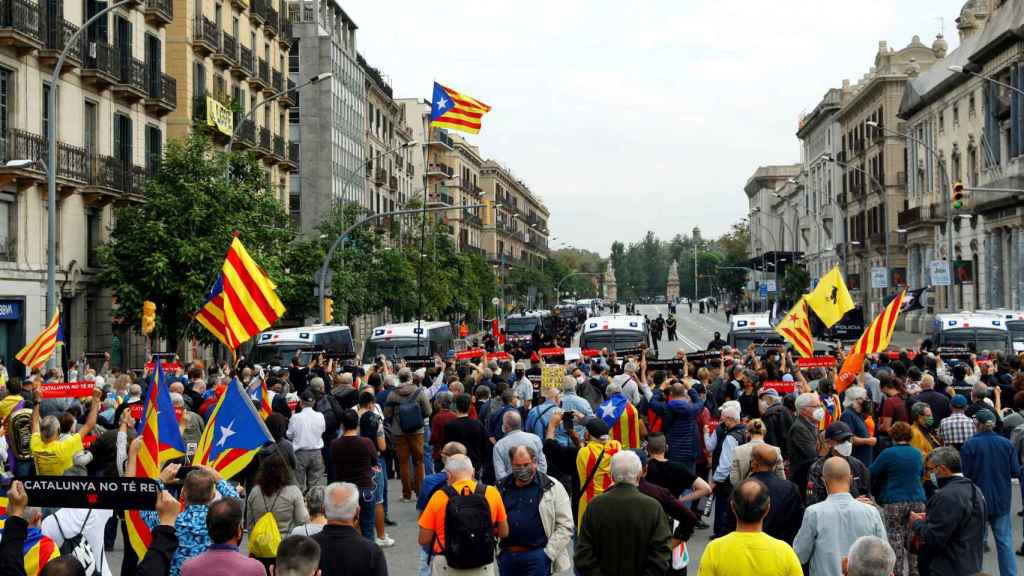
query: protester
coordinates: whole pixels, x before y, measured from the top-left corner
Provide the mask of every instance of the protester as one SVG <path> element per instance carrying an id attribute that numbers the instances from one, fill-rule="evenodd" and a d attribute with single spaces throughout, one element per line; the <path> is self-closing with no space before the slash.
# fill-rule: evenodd
<path id="1" fill-rule="evenodd" d="M 771 507 L 771 500 L 768 488 L 759 480 L 750 478 L 741 482 L 733 491 L 730 498 L 730 505 L 736 520 L 736 529 L 725 536 L 715 539 L 708 544 L 700 559 L 699 576 L 803 576 L 800 561 L 794 551 L 787 543 L 772 537 L 762 531 L 762 524 Z"/>
<path id="2" fill-rule="evenodd" d="M 657 501 L 669 519 L 672 530 L 672 546 L 673 550 L 690 539 L 699 523 L 699 517 L 686 506 L 682 500 L 675 496 L 667 489 L 647 481 L 645 477 L 648 470 L 649 457 L 643 450 L 634 450 L 641 462 L 642 470 L 638 486 L 639 491 Z M 677 570 L 671 566 L 666 574 L 673 576 L 686 576 L 686 567 Z"/>
<path id="3" fill-rule="evenodd" d="M 36 473 L 40 475 L 61 476 L 73 465 L 72 457 L 83 450 L 82 438 L 89 435 L 96 425 L 98 413 L 103 394 L 102 389 L 96 387 L 93 391 L 92 399 L 86 421 L 76 433 L 71 434 L 64 438 L 60 438 L 60 422 L 56 416 L 50 415 L 40 419 L 41 396 L 37 389 L 35 393 L 36 400 L 32 415 L 32 423 L 30 444 L 31 454 L 35 464 Z"/>
<path id="4" fill-rule="evenodd" d="M 496 488 L 474 481 L 474 469 L 469 458 L 459 453 L 448 457 L 445 466 L 449 484 L 434 493 L 418 520 L 419 530 L 418 542 L 422 546 L 433 545 L 435 555 L 432 561 L 432 573 L 436 576 L 448 574 L 488 576 L 494 574 L 494 543 L 497 538 L 506 538 L 509 534 L 508 518 L 501 496 Z M 449 511 L 459 513 L 458 521 L 453 521 L 451 525 L 463 527 L 458 533 L 446 534 L 446 517 Z M 457 497 L 459 506 L 449 506 L 450 502 Z M 482 532 L 476 530 L 488 527 Z"/>
<path id="5" fill-rule="evenodd" d="M 972 481 L 962 475 L 960 454 L 953 447 L 940 447 L 930 453 L 926 459 L 926 471 L 932 483 L 938 488 L 927 504 L 926 513 L 910 513 L 911 528 L 920 539 L 921 573 L 939 576 L 953 576 L 979 573 L 982 568 L 987 514 L 985 497 Z"/>
<path id="6" fill-rule="evenodd" d="M 967 399 L 962 395 L 956 394 L 950 402 L 950 415 L 941 420 L 939 427 L 939 437 L 943 445 L 952 446 L 958 450 L 975 434 L 975 425 L 973 420 L 964 414 L 967 404 Z"/>
<path id="7" fill-rule="evenodd" d="M 865 465 L 870 467 L 874 456 L 874 448 L 878 440 L 869 432 L 865 418 L 869 409 L 867 408 L 871 403 L 866 389 L 858 386 L 852 386 L 845 391 L 843 402 L 844 411 L 840 417 L 840 421 L 846 424 L 853 434 L 851 438 L 852 446 L 852 455 Z"/>
<path id="8" fill-rule="evenodd" d="M 734 406 L 726 406 L 721 411 L 721 423 L 714 432 L 705 433 L 705 444 L 708 451 L 712 452 L 711 479 L 710 483 L 716 501 L 719 505 L 714 510 L 714 537 L 721 537 L 733 528 L 729 513 L 725 506 L 731 493 L 730 473 L 733 460 L 732 455 L 735 449 L 746 442 L 746 427 L 740 419 L 740 411 Z"/>
<path id="9" fill-rule="evenodd" d="M 295 469 L 296 483 L 303 494 L 313 488 L 323 486 L 325 467 L 322 451 L 324 447 L 324 437 L 326 430 L 325 415 L 313 408 L 316 403 L 314 390 L 304 390 L 300 395 L 301 409 L 289 418 L 287 436 L 291 440 L 295 455 L 296 465 Z"/>
<path id="10" fill-rule="evenodd" d="M 360 510 L 359 525 L 362 535 L 368 539 L 375 539 L 375 522 L 376 492 L 374 484 L 375 468 L 379 462 L 375 444 L 359 434 L 359 418 L 355 410 L 349 409 L 343 413 L 341 418 L 342 436 L 331 443 L 331 461 L 335 468 L 334 476 L 339 482 L 352 484 L 358 487 L 360 494 Z"/>
<path id="11" fill-rule="evenodd" d="M 666 457 L 667 444 L 665 435 L 661 432 L 648 435 L 647 450 L 648 460 L 645 465 L 644 478 L 649 482 L 666 489 L 675 497 L 679 497 L 682 502 L 694 502 L 711 495 L 712 489 L 706 481 L 684 465 L 678 462 L 669 461 Z"/>
<path id="12" fill-rule="evenodd" d="M 809 469 L 806 500 L 808 506 L 825 499 L 828 495 L 827 484 L 824 477 L 824 466 L 829 458 L 838 456 L 847 461 L 848 465 L 852 471 L 853 481 L 848 489 L 853 497 L 870 496 L 871 492 L 870 470 L 859 460 L 852 456 L 852 431 L 844 422 L 835 422 L 828 427 L 824 433 L 827 449 L 826 454 L 816 459 Z"/>
<path id="13" fill-rule="evenodd" d="M 184 562 L 181 568 L 181 576 L 266 576 L 265 565 L 258 560 L 244 556 L 238 550 L 243 537 L 243 515 L 241 502 L 235 498 L 224 498 L 210 504 L 206 520 L 207 530 L 211 543 L 206 551 Z"/>
<path id="14" fill-rule="evenodd" d="M 510 474 L 500 481 L 498 486 L 508 517 L 509 535 L 501 540 L 498 562 L 499 571 L 502 576 L 548 576 L 571 568 L 569 549 L 575 530 L 570 499 L 564 487 L 556 480 L 546 475 L 539 467 L 539 458 L 543 455 L 528 445 L 509 445 Z M 506 419 L 518 413 L 508 413 Z"/>
<path id="15" fill-rule="evenodd" d="M 754 445 L 752 452 L 749 477 L 759 480 L 767 488 L 772 504 L 762 523 L 763 532 L 788 544 L 792 544 L 801 525 L 804 513 L 803 499 L 795 484 L 777 476 L 776 470 L 781 463 L 777 451 L 767 444 Z M 742 479 L 734 485 L 742 483 Z"/>
<path id="16" fill-rule="evenodd" d="M 766 443 L 779 448 L 784 459 L 788 459 L 788 442 L 789 434 L 794 422 L 794 418 L 782 403 L 779 393 L 772 388 L 762 387 L 758 393 L 761 418 L 765 426 L 765 433 L 763 439 Z"/>
<path id="17" fill-rule="evenodd" d="M 986 520 L 992 531 L 995 541 L 1000 572 L 1001 576 L 1016 576 L 1016 562 L 1013 550 L 1013 530 L 1011 521 L 1012 483 L 1013 478 L 1022 479 L 1019 455 L 1009 440 L 994 431 L 997 423 L 995 415 L 991 410 L 983 409 L 976 412 L 977 431 L 963 446 L 960 452 L 962 473 L 981 490 L 986 502 Z"/>
<path id="18" fill-rule="evenodd" d="M 678 383 L 670 385 L 666 381 L 660 388 L 654 391 L 649 406 L 663 422 L 664 430 L 668 440 L 668 459 L 682 464 L 693 470 L 700 454 L 701 444 L 701 437 L 695 420 L 705 406 L 697 392 L 688 384 Z M 665 398 L 667 392 L 669 397 Z"/>
<path id="19" fill-rule="evenodd" d="M 851 545 L 847 556 L 843 558 L 843 575 L 848 576 L 891 576 L 894 572 L 894 567 L 897 561 L 896 555 L 885 540 L 874 536 L 861 536 Z"/>
<path id="20" fill-rule="evenodd" d="M 736 486 L 751 474 L 751 463 L 753 450 L 758 446 L 768 445 L 765 441 L 766 427 L 764 422 L 758 418 L 749 421 L 747 426 L 748 440 L 734 449 L 732 453 L 732 461 L 729 473 L 729 478 L 731 485 Z M 781 479 L 786 480 L 785 468 L 779 447 L 771 446 L 777 455 L 774 473 Z"/>
<path id="21" fill-rule="evenodd" d="M 791 477 L 798 486 L 804 486 L 810 467 L 818 457 L 819 442 L 818 429 L 818 423 L 824 419 L 824 411 L 817 393 L 805 393 L 798 396 L 795 403 L 796 411 L 796 417 L 793 424 L 788 433 L 787 450 L 790 465 Z"/>
<path id="22" fill-rule="evenodd" d="M 324 505 L 327 524 L 321 532 L 312 537 L 319 546 L 321 552 L 319 562 L 320 571 L 323 576 L 388 576 L 388 567 L 384 554 L 376 544 L 360 534 L 360 489 L 353 484 L 345 482 L 334 482 L 325 488 Z"/>
<path id="23" fill-rule="evenodd" d="M 320 547 L 315 540 L 307 536 L 299 535 L 293 535 L 283 540 L 280 544 L 273 569 L 273 576 L 317 576 L 321 553 Z"/>
<path id="24" fill-rule="evenodd" d="M 910 513 L 920 513 L 925 511 L 925 493 L 920 480 L 924 475 L 924 459 L 920 452 L 910 445 L 912 431 L 906 422 L 896 422 L 890 429 L 890 436 L 894 444 L 881 452 L 870 468 L 870 476 L 877 485 L 881 485 L 881 502 L 884 507 L 884 517 L 888 541 L 895 554 L 895 576 L 917 575 L 918 560 L 916 553 L 910 547 L 912 532 L 907 519 Z"/>
<path id="25" fill-rule="evenodd" d="M 522 418 L 518 411 L 508 411 L 503 416 L 503 436 L 495 445 L 493 451 L 493 465 L 496 479 L 500 482 L 511 472 L 511 448 L 521 446 L 529 446 L 538 457 L 538 467 L 542 473 L 547 473 L 547 463 L 543 451 L 543 442 L 540 436 L 521 431 Z"/>
<path id="26" fill-rule="evenodd" d="M 297 535 L 310 537 L 322 531 L 323 527 L 326 523 L 326 517 L 324 511 L 324 491 L 323 487 L 316 487 L 308 491 L 305 495 L 305 502 L 309 517 L 308 522 L 302 525 L 294 527 L 289 535 L 293 536 Z"/>
<path id="27" fill-rule="evenodd" d="M 475 470 L 482 470 L 484 460 L 488 453 L 489 445 L 486 430 L 481 422 L 470 417 L 469 412 L 472 405 L 472 398 L 466 394 L 459 394 L 454 401 L 456 418 L 444 427 L 444 437 L 449 443 L 455 442 L 464 446 Z"/>
<path id="28" fill-rule="evenodd" d="M 411 370 L 403 367 L 398 372 L 399 386 L 389 394 L 383 408 L 384 416 L 389 422 L 402 482 L 402 502 L 413 502 L 412 493 L 418 492 L 425 473 L 424 464 L 424 423 L 431 413 L 430 401 L 423 388 L 413 381 Z"/>
<path id="29" fill-rule="evenodd" d="M 454 395 L 449 391 L 440 392 L 433 398 L 436 408 L 431 419 L 431 428 L 430 439 L 431 451 L 434 462 L 434 469 L 437 470 L 441 468 L 441 463 L 440 452 L 448 440 L 445 436 L 444 432 L 447 424 L 455 420 L 458 416 L 451 409 L 454 402 Z"/>
<path id="30" fill-rule="evenodd" d="M 932 414 L 930 406 L 923 402 L 916 402 L 911 407 L 911 422 L 912 436 L 910 445 L 920 451 L 925 458 L 931 450 L 941 445 L 941 441 L 933 431 L 934 420 Z"/>
<path id="31" fill-rule="evenodd" d="M 874 536 L 885 539 L 886 533 L 881 516 L 874 506 L 855 499 L 849 491 L 854 478 L 847 460 L 839 456 L 833 456 L 825 462 L 822 475 L 828 491 L 827 499 L 807 507 L 804 514 L 803 522 L 793 544 L 794 549 L 802 564 L 810 564 L 810 574 L 825 576 L 842 576 L 842 559 L 846 554 L 851 543 L 861 536 Z"/>
<path id="32" fill-rule="evenodd" d="M 576 467 L 579 483 L 579 499 L 577 517 L 577 527 L 582 526 L 582 519 L 588 506 L 596 497 L 605 492 L 613 485 L 613 479 L 611 473 L 611 458 L 622 449 L 621 443 L 609 438 L 609 426 L 602 419 L 595 417 L 587 420 L 585 426 L 585 442 L 576 455 Z"/>
<path id="33" fill-rule="evenodd" d="M 297 527 L 308 523 L 310 518 L 302 492 L 293 480 L 284 458 L 280 455 L 274 455 L 262 461 L 253 487 L 247 495 L 245 502 L 245 518 L 244 527 L 247 533 L 251 533 L 255 524 L 268 512 L 272 514 L 277 524 L 277 528 L 282 538 L 286 537 Z"/>
<path id="34" fill-rule="evenodd" d="M 615 484 L 607 491 L 593 500 L 582 515 L 575 554 L 575 567 L 580 576 L 599 576 L 605 574 L 614 574 L 618 576 L 636 576 L 666 573 L 671 559 L 671 532 L 665 515 L 657 501 L 639 492 L 638 486 L 643 467 L 638 456 L 629 450 L 613 454 L 610 460 L 611 477 Z"/>

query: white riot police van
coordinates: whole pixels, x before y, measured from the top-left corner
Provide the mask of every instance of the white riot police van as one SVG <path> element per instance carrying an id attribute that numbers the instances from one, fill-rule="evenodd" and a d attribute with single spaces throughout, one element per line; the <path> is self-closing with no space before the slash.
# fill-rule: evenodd
<path id="1" fill-rule="evenodd" d="M 636 315 L 608 315 L 588 318 L 584 323 L 580 338 L 580 347 L 586 349 L 599 349 L 606 348 L 610 351 L 616 352 L 635 349 L 648 342 L 648 327 L 644 317 Z"/>
<path id="2" fill-rule="evenodd" d="M 386 325 L 375 327 L 364 345 L 362 356 L 363 364 L 372 364 L 379 356 L 383 355 L 393 362 L 411 358 L 424 358 L 438 354 L 443 358 L 454 352 L 452 327 L 448 322 L 436 321 L 413 321 Z"/>
<path id="3" fill-rule="evenodd" d="M 299 355 L 302 366 L 308 364 L 311 355 L 322 353 L 329 357 L 345 359 L 355 357 L 355 348 L 351 330 L 348 326 L 336 325 L 313 325 L 301 327 L 273 330 L 262 332 L 256 338 L 251 353 L 251 359 L 254 364 L 267 368 L 289 367 L 293 357 Z"/>
<path id="4" fill-rule="evenodd" d="M 766 346 L 776 346 L 785 344 L 782 338 L 772 327 L 769 313 L 761 314 L 747 314 L 739 315 L 735 314 L 731 316 L 730 330 L 726 339 L 728 343 L 732 348 L 744 353 L 752 343 L 759 348 Z"/>
<path id="5" fill-rule="evenodd" d="M 1005 309 L 997 309 L 984 311 L 982 313 L 991 313 L 1003 319 L 1007 329 L 1010 333 L 1013 351 L 1016 353 L 1024 352 L 1024 311 Z"/>
<path id="6" fill-rule="evenodd" d="M 1007 327 L 1005 319 L 990 312 L 965 312 L 936 315 L 931 334 L 933 344 L 938 347 L 963 347 L 973 352 L 978 353 L 985 350 L 1012 353 L 1011 335 Z"/>

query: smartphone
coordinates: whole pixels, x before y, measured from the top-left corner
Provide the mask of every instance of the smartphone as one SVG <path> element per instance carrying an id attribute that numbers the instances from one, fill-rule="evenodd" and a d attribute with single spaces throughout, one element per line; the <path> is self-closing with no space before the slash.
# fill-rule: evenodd
<path id="1" fill-rule="evenodd" d="M 184 480 L 188 475 L 192 471 L 199 468 L 195 466 L 181 466 L 177 472 L 176 478 L 180 480 Z"/>

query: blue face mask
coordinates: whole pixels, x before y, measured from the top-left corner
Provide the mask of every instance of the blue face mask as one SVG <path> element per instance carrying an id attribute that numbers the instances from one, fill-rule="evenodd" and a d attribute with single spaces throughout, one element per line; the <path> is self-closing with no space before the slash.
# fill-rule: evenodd
<path id="1" fill-rule="evenodd" d="M 939 484 L 938 483 L 938 478 L 936 473 L 935 472 L 931 472 L 929 476 L 930 482 L 937 488 Z"/>

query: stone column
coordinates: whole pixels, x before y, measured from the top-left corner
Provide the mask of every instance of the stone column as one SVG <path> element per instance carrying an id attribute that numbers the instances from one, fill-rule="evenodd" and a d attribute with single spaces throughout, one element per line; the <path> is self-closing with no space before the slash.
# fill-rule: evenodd
<path id="1" fill-rule="evenodd" d="M 1014 280 L 1015 286 L 1015 309 L 1024 308 L 1024 229 L 1018 228 L 1014 228 L 1015 236 L 1015 243 L 1017 248 L 1016 257 L 1013 261 L 1013 270 L 1015 270 Z"/>

